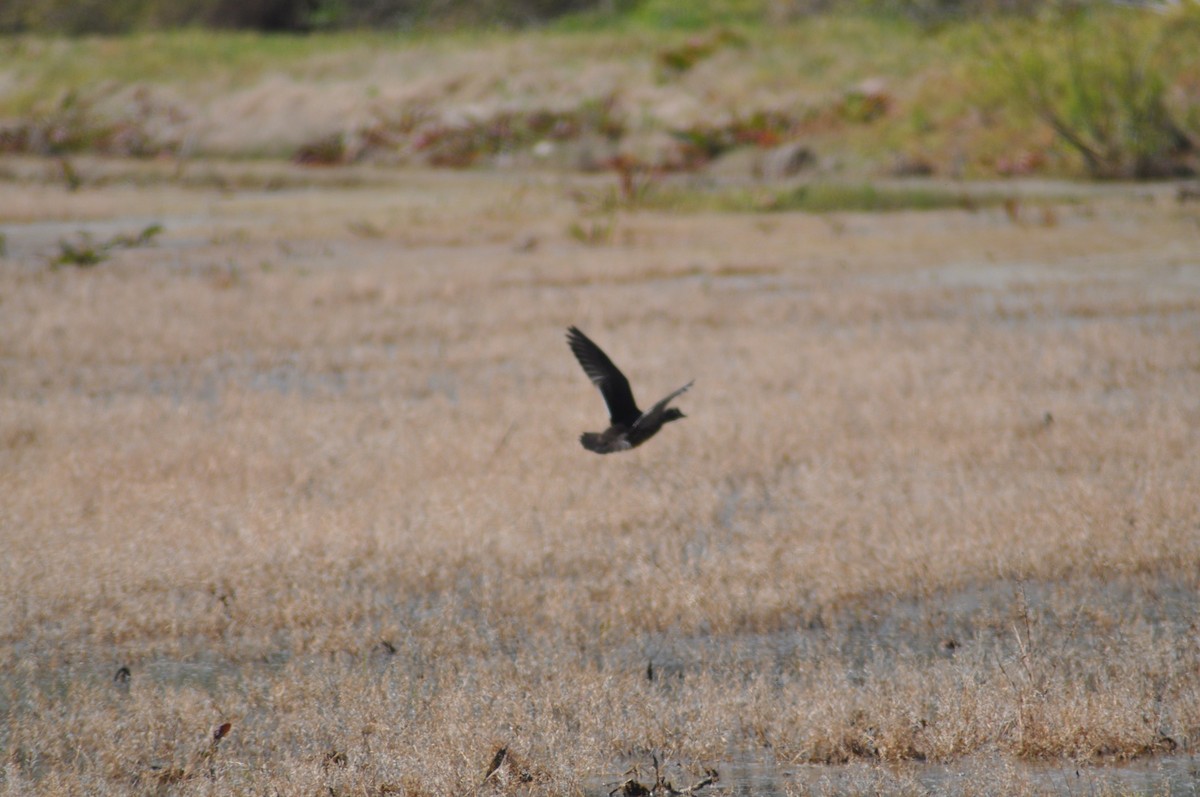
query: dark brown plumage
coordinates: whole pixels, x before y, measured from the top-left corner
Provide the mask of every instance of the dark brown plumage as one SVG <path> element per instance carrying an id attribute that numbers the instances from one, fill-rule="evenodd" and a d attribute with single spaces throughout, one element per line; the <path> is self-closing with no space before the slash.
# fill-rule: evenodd
<path id="1" fill-rule="evenodd" d="M 568 329 L 567 337 L 569 345 L 586 374 L 600 391 L 608 407 L 610 415 L 610 427 L 602 433 L 587 432 L 581 435 L 581 444 L 588 450 L 602 454 L 628 450 L 638 446 L 656 434 L 665 423 L 686 417 L 678 408 L 668 407 L 669 402 L 690 388 L 693 382 L 683 386 L 658 402 L 646 412 L 639 410 L 634 399 L 628 380 L 600 348 L 577 328 L 573 326 Z"/>

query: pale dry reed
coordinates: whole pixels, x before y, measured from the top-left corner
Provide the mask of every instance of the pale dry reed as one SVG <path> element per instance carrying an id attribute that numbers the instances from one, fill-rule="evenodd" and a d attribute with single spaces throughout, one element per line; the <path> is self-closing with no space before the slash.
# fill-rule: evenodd
<path id="1" fill-rule="evenodd" d="M 0 265 L 0 715 L 0 791 L 7 794 L 592 792 L 653 754 L 697 772 L 732 761 L 859 766 L 986 761 L 957 790 L 1041 791 L 1012 766 L 1044 758 L 1088 762 L 1193 750 L 1200 733 L 1200 400 L 1200 234 L 1195 213 L 1157 200 L 1103 199 L 1058 209 L 1054 226 L 1017 226 L 1001 211 L 802 216 L 618 214 L 611 244 L 585 247 L 567 233 L 578 212 L 567 197 L 599 188 L 533 177 L 405 174 L 389 186 L 234 194 L 203 190 L 0 186 L 8 250 Z M 596 458 L 576 441 L 603 408 L 562 339 L 572 322 L 598 337 L 646 399 L 695 377 L 696 387 L 679 401 L 688 416 L 633 453 Z M 167 228 L 154 246 L 123 250 L 93 269 L 47 268 L 57 238 L 86 228 L 133 231 L 151 219 Z M 809 787 L 780 775 L 783 791 L 921 791 L 903 770 L 870 769 L 875 778 Z M 505 746 L 510 761 L 482 784 L 492 757 Z"/>

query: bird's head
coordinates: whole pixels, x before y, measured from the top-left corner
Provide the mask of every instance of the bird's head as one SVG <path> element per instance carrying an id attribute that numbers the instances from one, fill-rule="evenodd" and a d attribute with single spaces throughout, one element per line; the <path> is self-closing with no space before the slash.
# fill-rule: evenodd
<path id="1" fill-rule="evenodd" d="M 663 414 L 663 421 L 664 423 L 688 417 L 679 409 L 674 407 L 669 407 Z"/>

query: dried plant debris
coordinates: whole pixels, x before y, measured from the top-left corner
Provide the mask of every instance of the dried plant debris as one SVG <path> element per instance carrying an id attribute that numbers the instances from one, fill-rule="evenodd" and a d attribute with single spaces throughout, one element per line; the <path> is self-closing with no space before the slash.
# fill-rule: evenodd
<path id="1" fill-rule="evenodd" d="M 327 770 L 334 768 L 345 769 L 348 765 L 348 759 L 345 753 L 335 750 L 331 750 L 324 755 L 322 759 L 322 767 Z"/>
<path id="2" fill-rule="evenodd" d="M 212 779 L 216 778 L 216 758 L 220 744 L 229 735 L 233 724 L 227 721 L 222 723 L 213 730 L 210 737 L 202 747 L 196 751 L 184 765 L 159 763 L 151 763 L 148 768 L 154 780 L 162 786 L 187 781 L 202 776 Z M 135 778 L 135 784 L 141 782 L 141 774 Z"/>
<path id="3" fill-rule="evenodd" d="M 701 790 L 718 783 L 720 774 L 714 769 L 705 769 L 703 777 L 691 785 L 680 788 L 675 787 L 665 776 L 657 755 L 651 754 L 654 771 L 654 780 L 650 787 L 637 780 L 639 774 L 637 766 L 629 770 L 627 779 L 608 792 L 609 797 L 656 797 L 700 794 Z"/>
<path id="4" fill-rule="evenodd" d="M 545 783 L 549 781 L 547 773 L 539 769 L 510 751 L 509 746 L 505 745 L 498 748 L 493 755 L 486 769 L 485 776 L 473 793 L 489 786 L 492 790 L 507 791 L 524 784 Z"/>

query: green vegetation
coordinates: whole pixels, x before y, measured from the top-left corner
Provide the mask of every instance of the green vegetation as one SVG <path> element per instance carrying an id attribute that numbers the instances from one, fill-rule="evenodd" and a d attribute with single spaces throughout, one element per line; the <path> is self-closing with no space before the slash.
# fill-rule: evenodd
<path id="1" fill-rule="evenodd" d="M 629 4 L 590 0 L 382 0 L 254 0 L 245 3 L 232 0 L 121 0 L 30 0 L 0 9 L 0 31 L 13 32 L 35 31 L 72 34 L 113 33 L 192 26 L 273 31 L 303 31 L 381 27 L 397 28 L 418 26 L 441 27 L 494 25 L 525 26 L 563 15 L 595 8 L 612 12 Z"/>
<path id="2" fill-rule="evenodd" d="M 604 226 L 608 232 L 601 237 L 583 232 L 592 229 L 573 222 L 570 231 L 573 238 L 590 243 L 610 241 L 613 214 L 618 211 L 643 209 L 681 213 L 726 212 L 736 213 L 764 213 L 797 211 L 811 213 L 858 212 L 887 212 L 909 210 L 977 209 L 1012 203 L 1014 198 L 995 193 L 970 193 L 965 190 L 927 185 L 888 185 L 879 183 L 819 181 L 779 188 L 767 184 L 749 187 L 739 186 L 700 186 L 660 180 L 655 175 L 639 174 L 619 186 L 580 196 L 579 204 L 582 211 L 602 221 L 593 226 Z M 1059 197 L 1052 200 L 1059 203 L 1069 200 Z"/>
<path id="3" fill-rule="evenodd" d="M 92 267 L 108 259 L 110 252 L 115 249 L 124 248 L 133 248 L 150 244 L 162 231 L 162 225 L 153 224 L 143 228 L 137 235 L 119 234 L 102 241 L 95 241 L 90 234 L 84 233 L 74 242 L 63 239 L 59 241 L 59 253 L 51 262 L 51 268 L 57 268 L 63 266 Z"/>
<path id="4" fill-rule="evenodd" d="M 1003 199 L 996 196 L 974 197 L 963 192 L 950 189 L 920 186 L 910 187 L 887 187 L 866 183 L 817 182 L 784 189 L 761 188 L 757 189 L 736 188 L 732 189 L 698 190 L 694 188 L 660 187 L 646 192 L 640 203 L 644 207 L 677 211 L 775 212 L 796 211 L 823 213 L 847 211 L 878 212 L 909 210 L 961 209 L 972 210 L 983 205 L 998 205 Z"/>
<path id="5" fill-rule="evenodd" d="M 242 32 L 188 29 L 175 31 L 138 33 L 123 37 L 41 38 L 27 36 L 0 38 L 0 62 L 17 83 L 0 98 L 0 108 L 5 113 L 26 113 L 47 102 L 45 98 L 71 92 L 110 90 L 115 86 L 148 83 L 184 86 L 207 93 L 248 85 L 272 71 L 311 76 L 321 68 L 318 60 L 322 54 L 361 52 L 386 43 L 394 47 L 395 36 L 373 36 L 369 34 L 330 34 L 308 37 Z"/>
<path id="6" fill-rule="evenodd" d="M 637 4 L 626 17 L 625 21 L 629 24 L 655 30 L 701 30 L 712 26 L 745 25 L 757 25 L 762 23 L 767 12 L 767 4 L 761 0 L 725 0 L 721 2 L 674 2 L 670 0 L 649 0 Z"/>
<path id="7" fill-rule="evenodd" d="M 106 3 L 101 0 L 32 0 L 0 9 L 0 32 L 113 33 L 192 26 L 273 31 L 303 31 L 359 29 L 441 29 L 496 26 L 522 29 L 549 23 L 576 28 L 628 26 L 657 30 L 701 30 L 712 26 L 773 24 L 829 10 L 904 19 L 930 29 L 952 22 L 1000 10 L 1006 13 L 1027 13 L 1040 5 L 1034 0 L 741 0 L 532 0 L 254 0 L 240 3 L 229 0 L 120 0 Z"/>
<path id="8" fill-rule="evenodd" d="M 1011 37 L 995 37 L 992 43 L 1011 87 L 1011 94 L 1031 108 L 1082 159 L 1090 175 L 1103 178 L 1139 178 L 1168 176 L 1192 171 L 1200 143 L 1200 5 L 1193 4 L 1169 13 L 1152 15 L 1112 11 L 1072 12 L 1018 26 Z"/>

